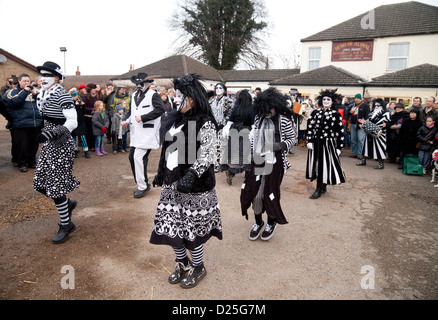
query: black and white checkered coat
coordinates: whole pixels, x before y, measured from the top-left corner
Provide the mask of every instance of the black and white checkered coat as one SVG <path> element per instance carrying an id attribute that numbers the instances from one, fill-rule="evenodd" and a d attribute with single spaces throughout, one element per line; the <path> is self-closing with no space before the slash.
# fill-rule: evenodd
<path id="1" fill-rule="evenodd" d="M 339 157 L 337 151 L 342 149 L 344 145 L 344 131 L 342 123 L 342 116 L 334 109 L 327 109 L 322 108 L 313 110 L 308 121 L 307 134 L 306 136 L 308 143 L 313 143 L 313 149 L 309 149 L 308 154 L 306 172 L 306 178 L 312 180 L 319 178 L 323 183 L 331 185 L 338 184 L 345 182 L 345 175 L 341 166 Z"/>

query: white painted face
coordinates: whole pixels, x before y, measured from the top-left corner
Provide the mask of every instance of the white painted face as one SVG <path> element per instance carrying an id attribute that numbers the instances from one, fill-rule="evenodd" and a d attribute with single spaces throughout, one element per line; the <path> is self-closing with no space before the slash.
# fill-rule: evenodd
<path id="1" fill-rule="evenodd" d="M 179 89 L 177 89 L 175 93 L 175 96 L 174 101 L 179 108 L 178 108 L 179 110 L 183 108 L 185 104 L 185 98 L 183 94 L 181 93 Z"/>
<path id="2" fill-rule="evenodd" d="M 43 71 L 41 74 L 41 78 L 42 82 L 41 87 L 44 91 L 45 90 L 51 87 L 55 82 L 55 77 L 53 74 L 46 71 Z"/>
<path id="3" fill-rule="evenodd" d="M 375 108 L 381 108 L 382 106 L 380 103 L 376 102 L 375 104 Z"/>
<path id="4" fill-rule="evenodd" d="M 332 105 L 332 103 L 333 103 L 331 98 L 329 97 L 323 97 L 322 102 L 323 102 L 323 106 L 326 107 L 328 107 Z"/>
<path id="5" fill-rule="evenodd" d="M 224 94 L 224 89 L 221 85 L 217 85 L 215 88 L 215 92 L 217 96 L 218 95 L 219 96 Z"/>
<path id="6" fill-rule="evenodd" d="M 143 91 L 147 91 L 146 90 L 150 83 L 148 82 L 145 82 L 137 84 L 136 88 Z"/>

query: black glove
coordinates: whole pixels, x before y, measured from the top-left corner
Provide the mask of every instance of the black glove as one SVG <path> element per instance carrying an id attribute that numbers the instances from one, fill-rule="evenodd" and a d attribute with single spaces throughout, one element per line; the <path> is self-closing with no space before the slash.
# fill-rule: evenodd
<path id="1" fill-rule="evenodd" d="M 42 143 L 43 143 L 54 138 L 54 133 L 50 131 L 42 131 L 41 134 L 39 134 L 37 138 L 37 142 Z"/>
<path id="2" fill-rule="evenodd" d="M 189 170 L 186 175 L 179 180 L 177 184 L 177 190 L 182 193 L 189 193 L 193 188 L 196 176 L 195 172 Z"/>
<path id="3" fill-rule="evenodd" d="M 286 144 L 283 142 L 279 142 L 281 143 L 273 143 L 273 151 L 275 152 L 283 149 L 286 148 Z"/>
<path id="4" fill-rule="evenodd" d="M 273 143 L 273 151 L 275 152 L 281 150 L 282 148 L 280 143 Z"/>
<path id="5" fill-rule="evenodd" d="M 157 186 L 161 187 L 163 183 L 163 178 L 162 174 L 157 174 L 154 179 L 153 181 L 153 185 L 154 187 Z"/>

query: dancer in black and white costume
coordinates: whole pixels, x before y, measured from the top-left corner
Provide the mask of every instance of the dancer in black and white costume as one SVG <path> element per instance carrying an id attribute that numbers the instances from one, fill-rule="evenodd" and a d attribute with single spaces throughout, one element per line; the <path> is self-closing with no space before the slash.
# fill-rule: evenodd
<path id="1" fill-rule="evenodd" d="M 43 143 L 38 161 L 36 167 L 33 182 L 33 188 L 48 197 L 53 199 L 60 216 L 60 220 L 59 231 L 52 240 L 56 244 L 61 243 L 67 240 L 69 234 L 74 231 L 76 227 L 71 220 L 71 215 L 73 210 L 77 204 L 74 200 L 67 199 L 66 195 L 76 189 L 80 183 L 73 175 L 74 143 L 71 133 L 77 126 L 77 113 L 72 98 L 59 83 L 63 78 L 63 74 L 59 65 L 53 62 L 46 62 L 41 66 L 37 67 L 43 79 L 42 88 L 37 98 L 37 105 L 44 121 L 44 126 L 41 133 L 37 138 L 38 142 Z"/>
<path id="2" fill-rule="evenodd" d="M 374 137 L 370 134 L 367 134 L 364 141 L 363 154 L 363 159 L 355 165 L 359 166 L 366 166 L 366 158 L 372 158 L 378 161 L 378 165 L 373 168 L 378 169 L 384 169 L 384 159 L 386 159 L 387 141 L 387 128 L 391 120 L 390 113 L 386 109 L 386 103 L 381 99 L 377 99 L 373 101 L 373 108 L 366 119 L 358 119 L 359 124 L 360 128 L 367 119 L 382 129 L 382 133 L 378 137 Z"/>
<path id="3" fill-rule="evenodd" d="M 131 77 L 131 82 L 135 84 L 137 88 L 132 94 L 131 101 L 130 115 L 126 121 L 122 122 L 122 126 L 125 127 L 129 124 L 130 130 L 130 146 L 129 159 L 134 177 L 137 184 L 137 188 L 134 192 L 134 198 L 142 198 L 151 188 L 147 175 L 148 159 L 150 153 L 152 149 L 158 149 L 160 146 L 160 137 L 159 135 L 161 123 L 161 115 L 165 113 L 164 105 L 160 96 L 156 91 L 149 88 L 150 83 L 154 80 L 150 79 L 146 73 L 140 73 Z"/>
<path id="4" fill-rule="evenodd" d="M 227 89 L 224 83 L 217 83 L 214 92 L 214 96 L 209 99 L 209 103 L 215 119 L 218 125 L 217 154 L 217 161 L 215 165 L 215 172 L 227 170 L 226 159 L 226 155 L 223 159 L 225 147 L 227 143 L 227 139 L 223 137 L 222 130 L 227 123 L 234 107 L 234 103 L 232 99 L 228 97 L 227 93 Z"/>
<path id="5" fill-rule="evenodd" d="M 171 111 L 168 115 L 164 132 L 167 132 L 163 146 L 157 175 L 153 183 L 155 187 L 162 185 L 162 189 L 155 217 L 153 229 L 150 239 L 151 244 L 164 244 L 172 247 L 176 255 L 176 266 L 175 271 L 168 279 L 171 284 L 180 283 L 181 287 L 188 288 L 195 287 L 206 274 L 206 269 L 203 263 L 203 246 L 212 236 L 222 240 L 222 227 L 219 204 L 215 189 L 215 179 L 214 166 L 216 154 L 217 125 L 206 96 L 206 92 L 196 75 L 186 75 L 174 81 L 176 92 L 175 102 L 180 103 L 178 111 Z M 192 261 L 187 257 L 187 248 L 190 252 Z"/>
<path id="6" fill-rule="evenodd" d="M 306 171 L 306 178 L 312 181 L 316 179 L 317 183 L 315 191 L 309 198 L 316 199 L 326 192 L 326 188 L 327 184 L 332 185 L 343 183 L 347 180 L 341 165 L 339 156 L 344 145 L 344 131 L 342 121 L 342 117 L 336 109 L 332 107 L 334 102 L 341 97 L 335 92 L 338 90 L 326 90 L 321 92 L 317 100 L 321 108 L 313 110 L 308 120 L 307 141 L 308 153 Z"/>
<path id="7" fill-rule="evenodd" d="M 270 88 L 258 94 L 253 105 L 256 114 L 253 128 L 250 134 L 251 148 L 253 159 L 250 170 L 247 175 L 241 189 L 240 201 L 242 214 L 248 219 L 248 208 L 253 204 L 255 223 L 250 231 L 249 240 L 256 240 L 260 236 L 262 240 L 269 240 L 274 234 L 277 224 L 287 224 L 288 222 L 282 210 L 280 202 L 280 188 L 284 174 L 291 166 L 287 159 L 287 153 L 295 145 L 297 138 L 292 117 L 291 111 L 288 107 L 286 97 L 274 88 Z M 265 210 L 267 214 L 267 224 L 263 223 L 262 214 Z"/>

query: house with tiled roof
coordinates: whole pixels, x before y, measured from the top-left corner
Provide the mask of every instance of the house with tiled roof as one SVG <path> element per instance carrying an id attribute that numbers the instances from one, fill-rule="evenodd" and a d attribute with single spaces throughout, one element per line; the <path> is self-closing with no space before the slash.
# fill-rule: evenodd
<path id="1" fill-rule="evenodd" d="M 130 71 L 112 78 L 114 84 L 123 84 L 127 86 L 133 86 L 130 80 L 132 76 L 141 72 L 148 74 L 148 76 L 158 79 L 155 81 L 158 86 L 169 86 L 174 78 L 182 76 L 182 75 L 195 73 L 202 77 L 205 80 L 203 82 L 207 89 L 211 88 L 218 82 L 222 82 L 223 80 L 217 70 L 192 58 L 185 55 L 173 55 L 150 64 Z"/>
<path id="2" fill-rule="evenodd" d="M 434 65 L 426 63 L 421 65 L 416 66 L 395 72 L 376 77 L 367 83 L 367 88 L 372 95 L 376 96 L 385 97 L 385 101 L 392 101 L 403 102 L 406 104 L 410 104 L 410 102 L 400 97 L 414 97 L 418 96 L 423 98 L 424 101 L 426 97 L 435 96 L 433 97 L 438 97 L 438 65 Z"/>
<path id="3" fill-rule="evenodd" d="M 404 69 L 425 63 L 438 64 L 438 57 L 436 53 L 438 49 L 438 7 L 414 1 L 380 6 L 344 22 L 305 38 L 301 40 L 302 44 L 301 72 L 332 64 L 359 75 L 369 80 L 380 75 Z"/>
<path id="4" fill-rule="evenodd" d="M 0 88 L 6 84 L 7 78 L 11 77 L 18 77 L 22 73 L 28 73 L 32 80 L 36 78 L 39 74 L 39 73 L 35 66 L 28 62 L 1 48 L 0 49 Z M 0 116 L 0 130 L 5 130 L 6 125 L 7 121 L 3 116 Z"/>
<path id="5" fill-rule="evenodd" d="M 141 72 L 146 73 L 150 76 L 156 78 L 155 82 L 159 86 L 161 85 L 166 87 L 171 86 L 171 80 L 176 77 L 180 77 L 181 75 L 194 73 L 200 75 L 203 83 L 207 90 L 213 90 L 215 85 L 219 82 L 226 83 L 229 90 L 235 92 L 242 89 L 247 89 L 254 91 L 257 86 L 265 90 L 269 86 L 269 82 L 299 73 L 299 69 L 279 69 L 257 70 L 217 70 L 205 64 L 185 55 L 175 55 L 160 60 L 153 63 L 136 69 L 112 78 L 115 84 L 122 83 L 127 86 L 132 86 L 130 80 L 132 76 Z"/>
<path id="6" fill-rule="evenodd" d="M 31 79 L 35 79 L 39 74 L 39 73 L 35 66 L 28 62 L 1 48 L 0 49 L 0 86 L 3 86 L 6 82 L 6 78 L 11 76 L 16 77 L 22 73 L 26 73 L 30 75 Z"/>
<path id="7" fill-rule="evenodd" d="M 438 7 L 415 1 L 406 2 L 380 6 L 332 27 L 302 39 L 301 72 L 317 69 L 331 65 L 343 69 L 369 81 L 375 78 L 424 64 L 438 65 L 438 12 Z M 406 93 L 399 96 L 399 92 L 385 94 L 409 103 L 412 97 Z M 387 85 L 386 92 L 392 89 Z M 371 96 L 374 87 L 369 89 Z"/>
<path id="8" fill-rule="evenodd" d="M 276 88 L 283 92 L 289 92 L 291 88 L 296 88 L 303 97 L 314 99 L 322 88 L 327 89 L 334 89 L 338 88 L 338 92 L 348 96 L 348 95 L 353 96 L 358 93 L 362 93 L 364 88 L 367 84 L 367 81 L 363 78 L 357 75 L 351 73 L 341 68 L 330 65 L 328 66 L 304 72 L 270 82 L 268 85 L 278 87 Z"/>
<path id="9" fill-rule="evenodd" d="M 263 90 L 269 87 L 271 82 L 277 80 L 293 76 L 300 73 L 300 69 L 268 69 L 264 70 L 220 70 L 219 72 L 221 76 L 226 83 L 229 91 L 237 91 L 243 89 L 247 89 L 253 91 L 258 87 Z"/>

